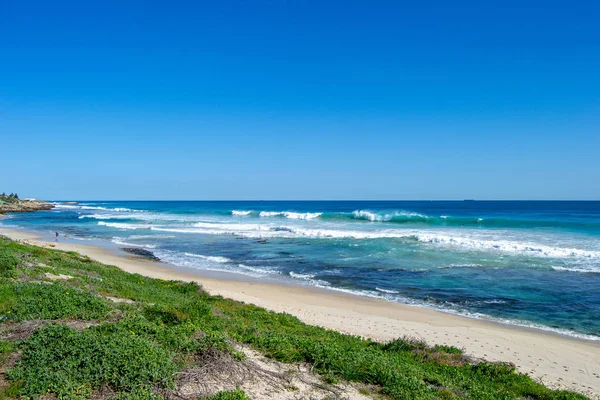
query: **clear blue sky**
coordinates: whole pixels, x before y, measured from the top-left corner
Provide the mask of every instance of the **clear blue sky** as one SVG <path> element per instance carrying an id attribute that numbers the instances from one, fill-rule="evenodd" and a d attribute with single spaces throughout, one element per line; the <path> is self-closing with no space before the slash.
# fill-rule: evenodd
<path id="1" fill-rule="evenodd" d="M 596 1 L 438 1 L 186 1 L 10 1 L 0 1 L 0 190 L 16 191 L 22 196 L 61 199 L 600 199 L 600 2 Z"/>

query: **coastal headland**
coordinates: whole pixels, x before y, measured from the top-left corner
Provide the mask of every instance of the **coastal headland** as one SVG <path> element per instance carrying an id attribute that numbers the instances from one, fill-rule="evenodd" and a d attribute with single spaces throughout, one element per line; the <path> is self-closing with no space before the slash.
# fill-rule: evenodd
<path id="1" fill-rule="evenodd" d="M 17 212 L 33 212 L 43 210 L 49 210 L 55 207 L 54 205 L 48 202 L 32 199 L 25 199 L 23 200 L 18 198 L 18 195 L 13 194 L 9 195 L 4 194 L 0 194 L 0 214 L 10 213 Z"/>

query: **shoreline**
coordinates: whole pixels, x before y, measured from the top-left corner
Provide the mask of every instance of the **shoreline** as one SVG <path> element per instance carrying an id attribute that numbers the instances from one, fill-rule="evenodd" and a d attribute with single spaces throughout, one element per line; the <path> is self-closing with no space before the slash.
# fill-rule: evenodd
<path id="1" fill-rule="evenodd" d="M 117 266 L 125 271 L 162 279 L 170 279 L 199 282 L 211 294 L 249 303 L 274 311 L 292 314 L 306 323 L 381 341 L 386 341 L 406 335 L 424 340 L 429 344 L 446 344 L 465 349 L 467 354 L 490 361 L 514 362 L 520 372 L 527 373 L 549 387 L 573 390 L 600 399 L 600 376 L 594 375 L 594 371 L 600 371 L 600 343 L 548 331 L 457 315 L 423 307 L 419 307 L 335 291 L 291 284 L 263 282 L 258 280 L 246 280 L 223 277 L 229 274 L 211 274 L 207 276 L 163 263 L 144 261 L 111 252 L 106 248 L 71 242 L 44 242 L 39 234 L 1 226 L 0 233 L 13 239 L 40 246 L 53 246 L 57 250 L 75 251 L 101 262 Z"/>
<path id="2" fill-rule="evenodd" d="M 62 236 L 59 242 L 54 242 L 51 233 L 46 239 L 37 231 L 21 227 L 12 227 L 0 224 L 0 235 L 4 234 L 12 239 L 38 242 L 32 244 L 50 247 L 61 245 L 83 246 L 87 248 L 94 248 L 103 253 L 109 254 L 118 258 L 164 268 L 186 277 L 187 280 L 194 280 L 203 279 L 221 281 L 249 283 L 253 284 L 258 283 L 280 287 L 294 287 L 327 295 L 347 296 L 353 298 L 374 300 L 406 307 L 421 309 L 460 318 L 494 324 L 505 328 L 529 331 L 542 334 L 552 335 L 562 338 L 595 344 L 600 346 L 600 337 L 559 328 L 552 328 L 547 326 L 523 323 L 516 320 L 502 320 L 484 314 L 480 316 L 463 313 L 449 309 L 437 308 L 418 303 L 412 304 L 387 299 L 383 297 L 369 295 L 342 288 L 313 285 L 299 281 L 268 276 L 257 276 L 241 272 L 212 269 L 200 269 L 172 264 L 166 261 L 145 259 L 123 251 L 123 244 L 112 242 L 106 242 L 101 239 L 90 239 L 71 237 L 67 243 Z M 23 239 L 14 239 L 11 234 L 23 236 Z M 3 228 L 9 231 L 9 233 L 2 233 Z M 9 216 L 0 214 L 0 218 Z M 85 253 L 85 249 L 77 252 Z M 128 246 L 139 247 L 136 245 L 126 245 Z M 142 245 L 141 249 L 145 249 Z"/>

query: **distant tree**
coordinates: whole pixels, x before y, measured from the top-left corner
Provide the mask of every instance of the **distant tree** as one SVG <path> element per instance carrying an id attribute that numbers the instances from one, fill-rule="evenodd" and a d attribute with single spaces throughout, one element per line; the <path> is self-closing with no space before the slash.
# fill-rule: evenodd
<path id="1" fill-rule="evenodd" d="M 17 193 L 14 193 L 14 197 L 15 199 L 19 199 L 19 197 Z"/>

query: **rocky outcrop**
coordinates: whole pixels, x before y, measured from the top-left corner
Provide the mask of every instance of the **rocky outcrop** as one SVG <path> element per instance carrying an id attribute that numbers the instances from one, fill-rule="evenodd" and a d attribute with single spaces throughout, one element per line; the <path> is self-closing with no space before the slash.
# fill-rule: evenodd
<path id="1" fill-rule="evenodd" d="M 34 200 L 21 200 L 23 201 L 10 202 L 12 203 L 4 202 L 0 202 L 0 214 L 6 213 L 17 212 L 32 212 L 42 210 L 46 210 L 53 209 L 54 205 L 46 202 Z"/>
<path id="2" fill-rule="evenodd" d="M 155 256 L 153 252 L 144 249 L 132 247 L 123 247 L 125 248 L 121 248 L 121 250 L 128 253 L 146 260 L 157 261 L 162 261 L 157 257 Z"/>

